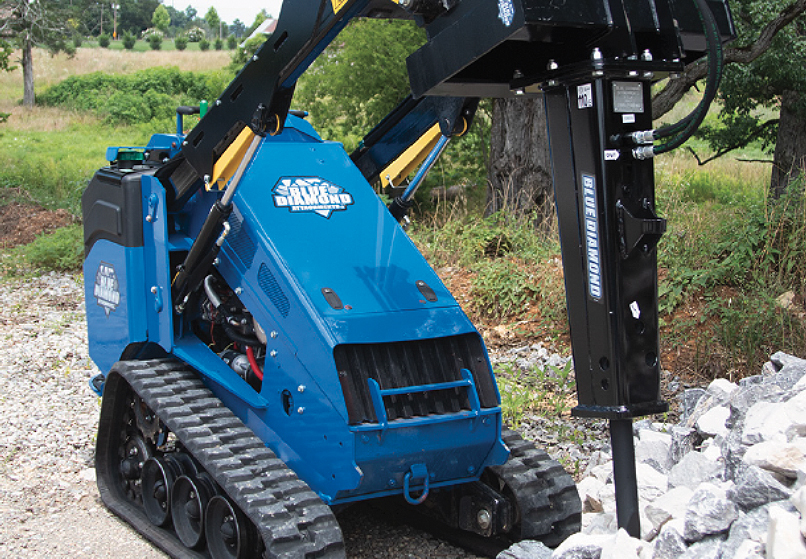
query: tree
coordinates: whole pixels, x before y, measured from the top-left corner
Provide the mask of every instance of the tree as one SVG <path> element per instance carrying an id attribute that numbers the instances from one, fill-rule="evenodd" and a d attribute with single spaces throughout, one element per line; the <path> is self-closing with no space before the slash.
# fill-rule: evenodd
<path id="1" fill-rule="evenodd" d="M 164 33 L 166 33 L 171 23 L 171 17 L 168 11 L 164 5 L 159 4 L 153 13 L 151 21 L 154 26 L 155 27 Z"/>
<path id="2" fill-rule="evenodd" d="M 553 213 L 553 187 L 545 111 L 541 98 L 494 99 L 488 170 L 487 216 L 503 209 L 521 215 L 530 215 L 538 224 L 546 221 Z"/>
<path id="3" fill-rule="evenodd" d="M 790 0 L 782 5 L 763 0 L 743 0 L 732 5 L 739 38 L 725 50 L 725 74 L 720 91 L 722 104 L 717 125 L 705 125 L 701 132 L 715 151 L 714 157 L 698 161 L 702 164 L 759 139 L 766 149 L 774 151 L 770 187 L 771 197 L 778 198 L 794 178 L 806 171 L 806 101 L 800 93 L 806 85 L 806 68 L 803 63 L 806 58 L 806 0 Z M 653 115 L 657 118 L 666 113 L 707 72 L 704 64 L 695 62 L 688 65 L 681 78 L 670 82 L 653 100 Z M 768 115 L 780 108 L 778 117 Z"/>
<path id="4" fill-rule="evenodd" d="M 393 20 L 360 20 L 352 21 L 300 79 L 295 97 L 295 104 L 300 108 L 309 111 L 311 121 L 325 137 L 344 142 L 348 151 L 356 147 L 359 140 L 409 93 L 408 78 L 404 59 L 425 41 L 423 32 L 412 23 Z"/>
<path id="5" fill-rule="evenodd" d="M 267 9 L 262 9 L 256 16 L 253 22 L 246 30 L 244 34 L 245 36 L 249 36 L 265 21 L 271 17 L 266 10 Z"/>
<path id="6" fill-rule="evenodd" d="M 246 28 L 244 23 L 239 19 L 235 19 L 229 27 L 230 33 L 239 39 L 245 35 Z"/>
<path id="7" fill-rule="evenodd" d="M 204 19 L 210 28 L 214 36 L 220 37 L 220 30 L 221 20 L 215 8 L 211 6 L 207 12 Z"/>
<path id="8" fill-rule="evenodd" d="M 64 51 L 72 52 L 72 46 L 67 42 L 71 33 L 67 25 L 69 13 L 64 2 L 36 0 L 3 0 L 0 5 L 0 36 L 22 50 L 21 62 L 24 88 L 23 105 L 30 108 L 35 104 L 33 57 L 33 47 L 37 45 L 45 46 L 52 52 Z"/>
<path id="9" fill-rule="evenodd" d="M 119 3 L 120 7 L 118 11 L 118 33 L 129 31 L 138 36 L 146 29 L 152 26 L 152 18 L 155 11 L 160 3 L 159 0 L 127 0 Z"/>
<path id="10" fill-rule="evenodd" d="M 188 21 L 192 23 L 196 18 L 198 14 L 198 11 L 190 5 L 189 4 L 185 10 L 185 14 L 188 20 Z"/>

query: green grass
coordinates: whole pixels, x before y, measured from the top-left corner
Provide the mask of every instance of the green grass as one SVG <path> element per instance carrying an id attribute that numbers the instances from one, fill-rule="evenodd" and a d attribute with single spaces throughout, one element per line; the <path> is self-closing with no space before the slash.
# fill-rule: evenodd
<path id="1" fill-rule="evenodd" d="M 95 123 L 74 124 L 59 132 L 41 131 L 30 131 L 22 132 L 0 128 L 0 189 L 22 201 L 33 202 L 49 208 L 64 208 L 77 216 L 80 212 L 80 196 L 95 170 L 107 164 L 105 157 L 106 148 L 111 145 L 144 145 L 150 136 L 145 126 L 129 127 L 105 127 Z"/>

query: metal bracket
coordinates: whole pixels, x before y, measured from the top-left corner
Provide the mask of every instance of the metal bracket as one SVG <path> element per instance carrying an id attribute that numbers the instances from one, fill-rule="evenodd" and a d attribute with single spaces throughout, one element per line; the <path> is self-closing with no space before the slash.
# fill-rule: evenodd
<path id="1" fill-rule="evenodd" d="M 618 222 L 619 242 L 621 256 L 625 259 L 638 247 L 645 252 L 654 249 L 661 237 L 665 233 L 667 224 L 665 219 L 657 217 L 647 200 L 644 201 L 644 212 L 652 216 L 645 218 L 635 217 L 623 204 L 621 200 L 615 203 Z"/>

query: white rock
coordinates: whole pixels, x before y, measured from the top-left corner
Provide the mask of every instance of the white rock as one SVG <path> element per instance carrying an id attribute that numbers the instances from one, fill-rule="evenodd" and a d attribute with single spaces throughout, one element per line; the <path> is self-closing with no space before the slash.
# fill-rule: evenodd
<path id="1" fill-rule="evenodd" d="M 806 439 L 798 438 L 789 443 L 778 440 L 767 441 L 756 444 L 747 449 L 743 457 L 744 462 L 782 475 L 791 479 L 796 479 L 798 470 L 806 467 Z"/>
<path id="2" fill-rule="evenodd" d="M 790 499 L 791 502 L 799 512 L 801 516 L 800 525 L 800 531 L 802 536 L 806 539 L 806 487 L 802 487 L 797 491 L 796 491 Z"/>
<path id="3" fill-rule="evenodd" d="M 709 439 L 703 443 L 700 452 L 707 458 L 713 462 L 717 463 L 723 459 L 721 444 L 719 444 L 715 441 L 722 440 L 718 437 L 713 439 Z"/>
<path id="4" fill-rule="evenodd" d="M 602 506 L 599 497 L 599 493 L 606 485 L 594 477 L 586 477 L 577 484 L 577 490 L 583 505 L 583 512 L 602 512 Z"/>
<path id="5" fill-rule="evenodd" d="M 716 406 L 705 413 L 697 420 L 696 425 L 697 429 L 702 435 L 712 437 L 718 435 L 725 437 L 728 433 L 728 429 L 725 425 L 730 416 L 730 409 L 726 406 Z"/>
<path id="6" fill-rule="evenodd" d="M 637 480 L 639 499 L 645 502 L 651 502 L 668 491 L 669 485 L 667 477 L 648 464 L 642 464 L 638 463 L 636 467 Z"/>
<path id="7" fill-rule="evenodd" d="M 739 511 L 737 505 L 732 501 L 728 499 L 725 490 L 713 484 L 704 483 L 699 486 L 690 500 L 685 515 L 685 526 L 683 536 L 688 542 L 696 542 L 709 535 L 727 532 L 734 520 L 738 519 Z"/>
<path id="8" fill-rule="evenodd" d="M 685 486 L 694 489 L 702 483 L 709 480 L 722 470 L 722 465 L 709 459 L 701 453 L 697 452 L 689 452 L 671 469 L 668 479 L 668 483 L 670 487 L 674 487 Z"/>
<path id="9" fill-rule="evenodd" d="M 742 543 L 731 559 L 764 559 L 764 549 L 761 544 L 749 540 Z"/>
<path id="10" fill-rule="evenodd" d="M 668 446 L 671 444 L 672 438 L 671 434 L 666 431 L 659 431 L 652 429 L 646 429 L 639 431 L 639 441 L 658 441 L 667 445 Z"/>
<path id="11" fill-rule="evenodd" d="M 668 457 L 671 440 L 665 442 L 658 440 L 646 440 L 641 438 L 635 447 L 635 452 L 636 462 L 650 465 L 663 472 L 667 472 L 670 466 Z"/>
<path id="12" fill-rule="evenodd" d="M 591 475 L 595 476 L 600 482 L 605 483 L 612 480 L 613 469 L 613 465 L 612 461 L 608 461 L 591 469 Z"/>
<path id="13" fill-rule="evenodd" d="M 582 515 L 582 533 L 592 535 L 612 534 L 617 531 L 618 527 L 617 523 L 617 519 L 614 513 L 590 513 Z"/>
<path id="14" fill-rule="evenodd" d="M 614 535 L 610 534 L 604 535 L 575 533 L 568 538 L 552 553 L 552 559 L 569 559 L 573 557 L 600 557 L 602 548 L 615 539 Z"/>
<path id="15" fill-rule="evenodd" d="M 777 506 L 769 509 L 770 520 L 767 539 L 766 553 L 767 559 L 806 559 L 806 546 L 800 533 L 798 515 L 788 512 Z"/>
<path id="16" fill-rule="evenodd" d="M 771 440 L 786 442 L 800 436 L 806 436 L 806 391 L 801 391 L 789 400 L 781 403 L 765 402 L 759 402 L 750 407 L 746 415 L 742 438 L 743 443 L 749 445 Z"/>
<path id="17" fill-rule="evenodd" d="M 715 396 L 722 401 L 727 401 L 729 397 L 740 386 L 723 378 L 718 378 L 711 382 L 706 390 L 706 393 Z"/>
<path id="18" fill-rule="evenodd" d="M 647 517 L 654 523 L 656 528 L 660 528 L 662 524 L 673 518 L 684 519 L 686 510 L 689 502 L 694 493 L 693 490 L 685 486 L 680 486 L 669 491 L 644 508 Z"/>
<path id="19" fill-rule="evenodd" d="M 646 544 L 640 540 L 633 538 L 623 529 L 619 529 L 612 541 L 603 546 L 600 559 L 639 559 L 639 552 Z"/>

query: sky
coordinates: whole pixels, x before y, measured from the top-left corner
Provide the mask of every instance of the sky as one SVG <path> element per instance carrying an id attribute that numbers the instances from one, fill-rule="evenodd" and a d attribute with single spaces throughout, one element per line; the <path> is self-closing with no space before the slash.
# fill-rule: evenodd
<path id="1" fill-rule="evenodd" d="M 240 19 L 247 27 L 251 25 L 259 11 L 265 8 L 267 12 L 275 18 L 279 16 L 282 0 L 163 0 L 163 5 L 170 6 L 182 12 L 189 5 L 196 9 L 200 17 L 204 16 L 212 5 L 215 8 L 220 18 L 227 23 L 231 23 L 236 19 Z"/>

